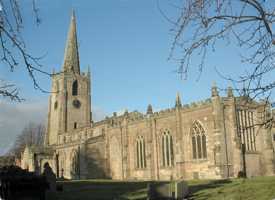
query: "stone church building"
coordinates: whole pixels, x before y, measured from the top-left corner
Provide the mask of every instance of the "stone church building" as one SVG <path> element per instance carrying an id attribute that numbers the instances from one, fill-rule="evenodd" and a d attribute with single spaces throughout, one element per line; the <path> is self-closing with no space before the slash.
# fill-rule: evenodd
<path id="1" fill-rule="evenodd" d="M 274 175 L 274 154 L 271 133 L 271 129 L 260 125 L 263 121 L 266 106 L 262 103 L 238 97 L 234 97 L 232 88 L 228 88 L 226 96 L 220 96 L 215 84 L 209 91 L 209 99 L 188 105 L 183 105 L 179 94 L 176 95 L 174 107 L 154 113 L 152 106 L 148 105 L 147 113 L 133 112 L 126 112 L 121 115 L 114 114 L 101 121 L 93 122 L 91 118 L 91 79 L 89 70 L 81 73 L 76 30 L 76 20 L 73 14 L 71 19 L 65 51 L 64 61 L 61 71 L 52 77 L 52 92 L 49 98 L 47 131 L 44 147 L 27 147 L 22 155 L 21 166 L 32 171 L 41 172 L 45 162 L 49 162 L 58 177 L 63 177 L 71 179 L 98 178 L 108 178 L 120 180 L 166 180 L 182 178 L 187 179 L 218 179 L 237 176 L 243 169 L 244 159 L 248 176 Z M 245 146 L 245 154 L 242 154 L 241 146 Z"/>

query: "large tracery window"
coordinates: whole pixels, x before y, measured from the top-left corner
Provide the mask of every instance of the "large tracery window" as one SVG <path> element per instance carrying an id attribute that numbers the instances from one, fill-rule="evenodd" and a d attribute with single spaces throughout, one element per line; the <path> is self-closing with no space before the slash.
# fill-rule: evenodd
<path id="1" fill-rule="evenodd" d="M 168 130 L 164 131 L 161 137 L 162 156 L 162 164 L 164 167 L 168 167 L 173 166 L 174 160 L 173 143 L 173 139 Z"/>
<path id="2" fill-rule="evenodd" d="M 191 131 L 192 149 L 193 159 L 203 159 L 207 158 L 207 154 L 206 139 L 205 131 L 201 124 L 197 121 L 195 121 L 192 126 Z"/>
<path id="3" fill-rule="evenodd" d="M 254 116 L 254 112 L 249 110 L 239 109 L 237 111 L 237 120 L 238 130 L 238 134 L 241 140 L 241 143 L 245 145 L 245 149 L 248 151 L 256 151 L 255 131 Z"/>
<path id="4" fill-rule="evenodd" d="M 145 145 L 145 141 L 143 137 L 144 136 L 138 136 L 137 140 L 136 141 L 136 146 L 137 168 L 140 169 L 146 168 L 146 154 Z"/>
<path id="5" fill-rule="evenodd" d="M 72 85 L 72 94 L 73 96 L 77 96 L 78 94 L 78 84 L 77 80 L 75 80 Z"/>

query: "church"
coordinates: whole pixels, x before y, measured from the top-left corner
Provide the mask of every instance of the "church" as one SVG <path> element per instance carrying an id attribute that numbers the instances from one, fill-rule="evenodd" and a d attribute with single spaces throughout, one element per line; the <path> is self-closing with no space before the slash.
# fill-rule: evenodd
<path id="1" fill-rule="evenodd" d="M 47 130 L 44 147 L 27 146 L 22 154 L 21 167 L 39 173 L 43 170 L 44 163 L 48 162 L 58 177 L 63 177 L 69 179 L 87 179 L 96 178 L 120 180 L 158 180 L 191 179 L 219 179 L 236 177 L 245 169 L 248 177 L 274 174 L 274 152 L 271 129 L 261 125 L 266 115 L 265 104 L 240 97 L 235 97 L 232 88 L 228 88 L 226 96 L 220 96 L 216 84 L 209 89 L 209 99 L 187 105 L 182 104 L 180 94 L 176 94 L 174 107 L 157 112 L 155 112 L 149 103 L 146 113 L 124 111 L 122 115 L 115 114 L 95 123 L 92 119 L 91 106 L 91 78 L 90 70 L 81 73 L 77 37 L 76 19 L 74 13 L 71 19 L 65 51 L 63 66 L 59 73 L 55 73 L 52 77 L 52 92 L 49 97 Z"/>

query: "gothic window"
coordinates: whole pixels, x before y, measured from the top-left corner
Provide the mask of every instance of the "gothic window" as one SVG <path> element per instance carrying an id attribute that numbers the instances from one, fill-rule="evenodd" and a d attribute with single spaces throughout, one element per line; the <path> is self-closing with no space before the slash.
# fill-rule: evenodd
<path id="1" fill-rule="evenodd" d="M 74 129 L 78 128 L 77 127 L 77 123 L 75 121 L 74 123 Z"/>
<path id="2" fill-rule="evenodd" d="M 256 151 L 255 131 L 254 116 L 254 112 L 252 111 L 247 110 L 243 109 L 238 109 L 237 112 L 237 116 L 238 134 L 240 138 L 241 142 L 241 143 L 245 145 L 245 149 L 248 151 Z"/>
<path id="3" fill-rule="evenodd" d="M 195 121 L 192 126 L 191 133 L 192 149 L 193 159 L 203 159 L 207 158 L 207 153 L 206 138 L 205 131 L 201 124 L 197 121 Z"/>
<path id="4" fill-rule="evenodd" d="M 174 160 L 173 143 L 173 139 L 168 130 L 167 130 L 165 131 L 164 131 L 161 137 L 161 141 L 162 159 L 162 163 L 163 167 L 168 167 L 173 166 Z"/>
<path id="5" fill-rule="evenodd" d="M 75 80 L 72 85 L 72 94 L 73 96 L 77 96 L 78 94 L 78 84 L 77 80 Z"/>
<path id="6" fill-rule="evenodd" d="M 136 141 L 136 152 L 137 164 L 137 168 L 140 169 L 146 168 L 146 156 L 145 141 L 143 137 L 144 136 L 138 136 L 137 140 Z"/>

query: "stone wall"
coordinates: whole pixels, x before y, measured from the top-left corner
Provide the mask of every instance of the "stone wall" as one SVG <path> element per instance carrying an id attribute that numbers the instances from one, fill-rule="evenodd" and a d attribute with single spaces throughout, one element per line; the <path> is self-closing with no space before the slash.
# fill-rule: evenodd
<path id="1" fill-rule="evenodd" d="M 55 155 L 59 155 L 59 174 L 63 173 L 65 178 L 111 178 L 117 180 L 165 180 L 182 178 L 187 179 L 215 179 L 232 177 L 236 177 L 241 170 L 243 165 L 242 156 L 240 149 L 240 140 L 238 127 L 236 117 L 236 108 L 242 108 L 253 110 L 257 116 L 261 114 L 254 105 L 250 107 L 242 105 L 238 99 L 232 97 L 228 98 L 213 96 L 211 100 L 192 104 L 188 106 L 178 106 L 174 108 L 148 114 L 143 114 L 135 111 L 131 113 L 126 112 L 118 117 L 115 112 L 112 117 L 108 117 L 104 120 L 94 123 L 89 126 L 77 129 L 70 132 L 59 134 L 57 145 L 52 147 L 55 149 Z M 263 127 L 255 126 L 256 135 L 256 152 L 246 152 L 247 176 L 270 175 L 274 174 L 274 157 L 271 133 L 272 131 Z M 206 137 L 206 158 L 193 159 L 192 140 L 192 130 L 195 123 L 200 124 Z M 173 161 L 171 166 L 163 166 L 162 134 L 167 130 L 172 138 Z M 137 138 L 141 136 L 144 140 L 146 166 L 143 168 L 138 168 L 137 163 Z M 51 163 L 54 165 L 56 162 L 54 157 Z M 76 159 L 79 164 L 75 165 Z M 57 170 L 56 165 L 53 169 Z"/>

